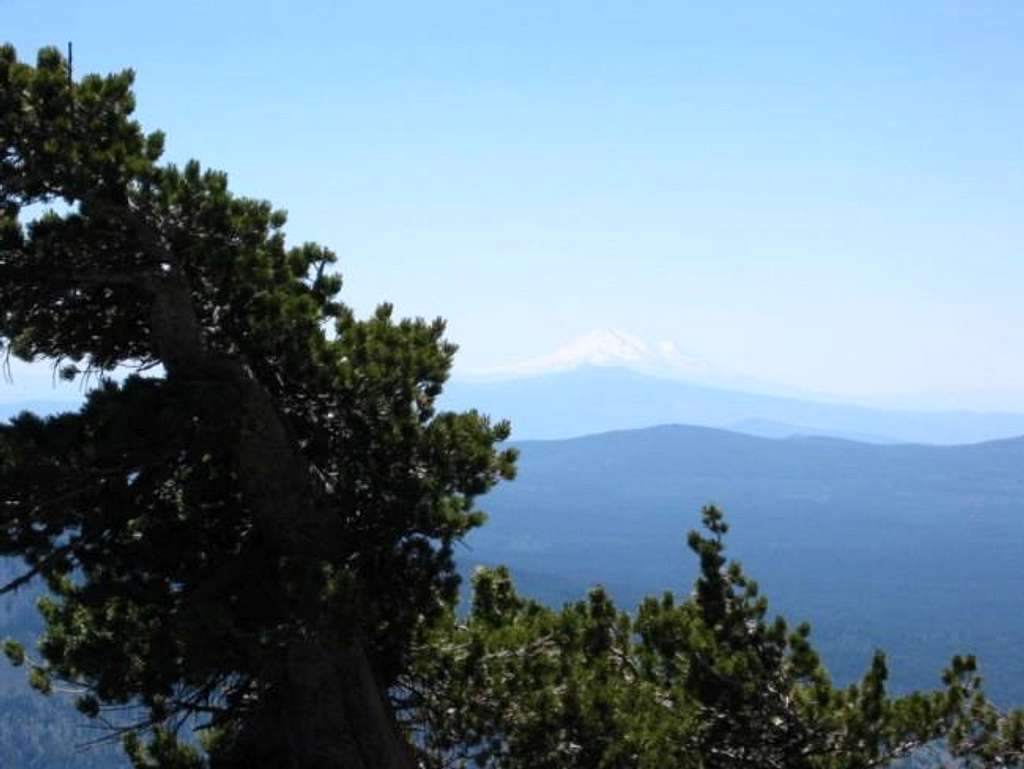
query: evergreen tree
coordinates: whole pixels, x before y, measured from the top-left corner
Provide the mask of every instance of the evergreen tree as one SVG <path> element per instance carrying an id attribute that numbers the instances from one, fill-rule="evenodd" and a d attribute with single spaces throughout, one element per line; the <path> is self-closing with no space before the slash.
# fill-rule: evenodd
<path id="1" fill-rule="evenodd" d="M 164 139 L 133 122 L 132 72 L 72 80 L 67 63 L 55 49 L 42 50 L 33 67 L 0 47 L 0 348 L 24 361 L 50 361 L 64 378 L 93 377 L 99 382 L 80 411 L 45 419 L 26 414 L 0 429 L 0 554 L 22 556 L 27 571 L 2 589 L 13 590 L 38 574 L 50 588 L 39 660 L 30 658 L 33 685 L 45 693 L 59 680 L 80 686 L 79 710 L 99 718 L 118 706 L 137 706 L 136 718 L 121 727 L 138 766 L 197 766 L 200 755 L 174 738 L 183 722 L 204 726 L 211 767 L 411 767 L 412 753 L 395 726 L 388 695 L 420 632 L 456 597 L 451 545 L 484 519 L 472 501 L 499 479 L 514 474 L 514 452 L 495 448 L 509 430 L 476 413 L 437 413 L 434 408 L 454 355 L 441 321 L 394 321 L 388 305 L 361 321 L 339 302 L 334 254 L 316 244 L 286 247 L 283 214 L 265 202 L 233 196 L 224 175 L 191 162 L 183 168 L 159 163 Z M 136 371 L 118 384 L 109 375 L 121 366 Z M 24 649 L 9 643 L 8 656 L 24 662 Z"/>
<path id="2" fill-rule="evenodd" d="M 222 173 L 160 163 L 163 138 L 132 121 L 131 72 L 72 81 L 65 59 L 47 48 L 32 67 L 0 47 L 0 345 L 4 354 L 50 362 L 64 378 L 98 381 L 80 412 L 42 419 L 26 413 L 0 429 L 0 554 L 23 558 L 24 572 L 0 588 L 5 593 L 41 577 L 49 588 L 38 656 L 11 641 L 4 650 L 44 694 L 63 681 L 78 687 L 77 708 L 120 732 L 135 766 L 159 769 L 320 769 L 470 765 L 530 769 L 785 767 L 789 769 L 855 769 L 884 765 L 937 738 L 978 767 L 1021 763 L 1024 716 L 1000 714 L 984 697 L 972 658 L 954 658 L 940 691 L 894 698 L 887 695 L 885 657 L 876 654 L 860 684 L 834 687 L 809 642 L 809 628 L 770 620 L 756 584 L 724 556 L 725 521 L 714 507 L 704 510 L 705 532 L 689 536 L 701 569 L 693 594 L 680 602 L 670 592 L 627 615 L 601 589 L 557 612 L 518 596 L 505 569 L 478 571 L 469 618 L 457 616 L 452 545 L 484 520 L 473 499 L 514 472 L 515 451 L 498 449 L 509 428 L 475 413 L 441 413 L 434 409 L 454 355 L 441 321 L 393 321 L 388 305 L 360 321 L 340 302 L 334 254 L 318 245 L 285 246 L 283 214 L 264 202 L 233 196 Z M 177 738 L 185 724 L 201 732 L 203 750 Z"/>
<path id="3" fill-rule="evenodd" d="M 681 602 L 670 592 L 644 601 L 633 616 L 618 611 L 602 588 L 557 612 L 518 596 L 504 568 L 476 572 L 472 610 L 464 621 L 450 613 L 403 680 L 405 719 L 421 727 L 425 753 L 438 766 L 480 766 L 508 769 L 730 769 L 744 767 L 791 769 L 864 769 L 888 765 L 961 728 L 978 733 L 967 703 L 984 704 L 973 658 L 955 658 L 944 675 L 944 689 L 893 698 L 886 691 L 887 668 L 884 655 L 876 653 L 860 683 L 844 688 L 834 687 L 811 644 L 806 623 L 791 629 L 781 617 L 768 621 L 766 601 L 738 563 L 724 558 L 725 520 L 714 506 L 703 511 L 704 533 L 690 532 L 689 545 L 700 560 L 700 572 L 691 596 Z M 963 742 L 952 742 L 955 751 L 978 754 Z M 1004 766 L 993 759 L 979 765 Z"/>

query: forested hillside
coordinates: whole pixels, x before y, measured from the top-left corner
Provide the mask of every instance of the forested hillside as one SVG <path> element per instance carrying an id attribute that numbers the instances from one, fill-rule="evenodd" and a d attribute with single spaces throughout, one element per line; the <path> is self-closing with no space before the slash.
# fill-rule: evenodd
<path id="1" fill-rule="evenodd" d="M 820 438 L 771 440 L 704 428 L 668 426 L 644 430 L 616 432 L 563 441 L 521 443 L 520 473 L 515 483 L 496 489 L 488 498 L 489 524 L 471 536 L 461 563 L 508 563 L 525 591 L 556 604 L 578 597 L 593 582 L 603 582 L 624 607 L 664 588 L 683 589 L 689 584 L 694 566 L 685 555 L 683 539 L 701 505 L 712 500 L 730 513 L 732 553 L 758 578 L 779 612 L 811 621 L 829 667 L 840 680 L 852 680 L 875 647 L 889 651 L 894 682 L 900 688 L 933 686 L 942 663 L 954 652 L 977 652 L 991 693 L 1003 704 L 1024 704 L 1024 658 L 1018 651 L 1024 620 L 1024 439 L 955 447 L 877 446 Z"/>
<path id="2" fill-rule="evenodd" d="M 18 769 L 110 769 L 128 766 L 128 762 L 117 742 L 110 739 L 111 735 L 88 721 L 74 708 L 69 695 L 58 693 L 45 699 L 27 686 L 25 670 L 13 667 L 4 660 L 0 664 L 0 755 L 3 759 L 0 766 Z M 45 588 L 37 582 L 18 592 L 0 597 L 0 639 L 14 638 L 31 649 L 42 628 L 42 622 L 35 602 Z M 0 559 L 0 583 L 6 583 L 23 571 L 12 559 Z"/>

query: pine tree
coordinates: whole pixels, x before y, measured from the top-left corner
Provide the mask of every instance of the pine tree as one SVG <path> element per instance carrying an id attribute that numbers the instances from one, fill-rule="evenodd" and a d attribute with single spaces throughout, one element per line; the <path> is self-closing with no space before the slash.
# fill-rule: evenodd
<path id="1" fill-rule="evenodd" d="M 234 196 L 223 173 L 160 163 L 164 138 L 133 121 L 132 72 L 71 80 L 67 63 L 55 49 L 44 49 L 33 67 L 0 47 L 0 348 L 26 361 L 50 361 L 64 378 L 98 382 L 81 411 L 44 419 L 25 414 L 0 429 L 0 554 L 23 557 L 27 571 L 2 589 L 12 591 L 38 575 L 50 589 L 38 659 L 29 654 L 33 685 L 45 692 L 61 680 L 80 686 L 79 710 L 98 718 L 124 705 L 135 718 L 119 728 L 137 765 L 324 769 L 413 766 L 412 751 L 394 723 L 389 694 L 422 631 L 453 602 L 457 585 L 451 545 L 484 519 L 473 499 L 514 472 L 514 451 L 497 449 L 509 429 L 476 413 L 439 413 L 434 409 L 455 352 L 440 321 L 394 321 L 389 305 L 360 321 L 339 301 L 334 253 L 315 244 L 285 245 L 285 215 L 266 202 Z M 204 732 L 209 759 L 174 737 L 186 722 Z M 24 663 L 26 651 L 9 643 L 8 656 Z"/>
<path id="2" fill-rule="evenodd" d="M 1019 766 L 1024 755 L 1024 715 L 999 713 L 983 696 L 973 658 L 954 658 L 939 692 L 890 697 L 885 657 L 877 653 L 858 685 L 835 688 L 810 644 L 808 627 L 770 619 L 756 583 L 724 555 L 725 520 L 716 508 L 704 509 L 704 530 L 688 537 L 701 569 L 691 596 L 650 598 L 629 616 L 601 589 L 557 612 L 518 596 L 505 569 L 478 571 L 470 616 L 459 618 L 452 545 L 484 520 L 473 500 L 514 471 L 515 451 L 498 447 L 510 430 L 476 413 L 442 413 L 435 408 L 455 352 L 440 321 L 394 321 L 389 305 L 360 321 L 340 301 L 334 254 L 319 245 L 286 246 L 283 214 L 268 203 L 234 196 L 223 173 L 160 163 L 164 138 L 134 123 L 131 72 L 72 80 L 66 60 L 49 48 L 29 66 L 7 45 L 0 55 L 0 353 L 50 363 L 62 377 L 95 382 L 82 410 L 44 419 L 26 413 L 0 428 L 0 555 L 21 557 L 26 567 L 0 593 L 42 578 L 49 589 L 38 653 L 7 642 L 5 652 L 43 694 L 66 681 L 78 688 L 78 710 L 117 729 L 136 767 L 158 769 L 321 769 L 473 765 L 509 769 L 725 769 L 753 767 L 856 769 L 884 765 L 938 738 L 974 766 Z M 202 734 L 202 749 L 178 737 L 183 725 Z"/>
<path id="3" fill-rule="evenodd" d="M 519 769 L 853 769 L 886 766 L 950 736 L 949 746 L 979 767 L 1018 765 L 994 710 L 986 704 L 973 658 L 956 657 L 944 675 L 945 688 L 893 698 L 885 689 L 888 673 L 884 654 L 876 653 L 861 681 L 844 689 L 833 684 L 810 642 L 810 627 L 803 623 L 792 629 L 783 618 L 768 619 L 768 603 L 738 563 L 726 560 L 723 540 L 728 527 L 721 512 L 711 505 L 703 510 L 704 532 L 691 532 L 687 543 L 700 562 L 699 574 L 690 597 L 680 601 L 672 592 L 646 599 L 632 615 L 619 611 L 602 588 L 594 588 L 586 599 L 555 611 L 518 596 L 506 569 L 479 569 L 474 578 L 474 603 L 466 619 L 452 613 L 436 630 L 402 681 L 404 719 L 419 727 L 433 766 Z M 994 719 L 988 732 L 979 729 L 978 707 Z"/>

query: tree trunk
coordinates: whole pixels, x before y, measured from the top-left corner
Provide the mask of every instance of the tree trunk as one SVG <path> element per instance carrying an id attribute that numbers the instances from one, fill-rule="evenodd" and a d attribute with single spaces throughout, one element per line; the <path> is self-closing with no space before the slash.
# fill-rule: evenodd
<path id="1" fill-rule="evenodd" d="M 259 715 L 250 721 L 226 754 L 214 758 L 210 769 L 414 769 L 416 763 L 411 750 L 399 736 L 360 645 L 324 644 L 323 639 L 297 641 L 288 647 L 283 664 L 283 680 L 273 686 L 261 703 Z"/>
<path id="2" fill-rule="evenodd" d="M 291 605 L 295 615 L 281 620 L 296 620 L 296 637 L 286 644 L 280 659 L 266 660 L 252 719 L 243 725 L 225 754 L 210 757 L 215 769 L 414 769 L 416 762 L 411 749 L 398 732 L 388 703 L 376 680 L 356 627 L 344 641 L 318 621 L 319 596 L 299 596 Z M 151 326 L 154 343 L 170 379 L 179 381 L 219 379 L 237 387 L 242 418 L 236 451 L 239 482 L 265 542 L 273 542 L 285 559 L 310 572 L 309 584 L 317 584 L 315 573 L 344 533 L 337 515 L 318 502 L 319 492 L 288 425 L 267 389 L 254 378 L 242 360 L 206 349 L 187 281 L 177 268 L 154 284 Z"/>

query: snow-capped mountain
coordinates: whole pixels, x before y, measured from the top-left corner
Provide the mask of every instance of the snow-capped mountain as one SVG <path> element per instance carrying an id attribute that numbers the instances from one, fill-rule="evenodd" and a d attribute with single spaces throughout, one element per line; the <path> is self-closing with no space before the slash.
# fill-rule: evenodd
<path id="1" fill-rule="evenodd" d="M 677 377 L 698 377 L 708 373 L 711 367 L 707 361 L 683 351 L 675 342 L 668 340 L 649 342 L 635 335 L 619 330 L 596 330 L 574 339 L 550 354 L 473 373 L 483 377 L 515 377 L 564 372 L 587 366 L 618 367 L 631 369 L 643 373 Z"/>

